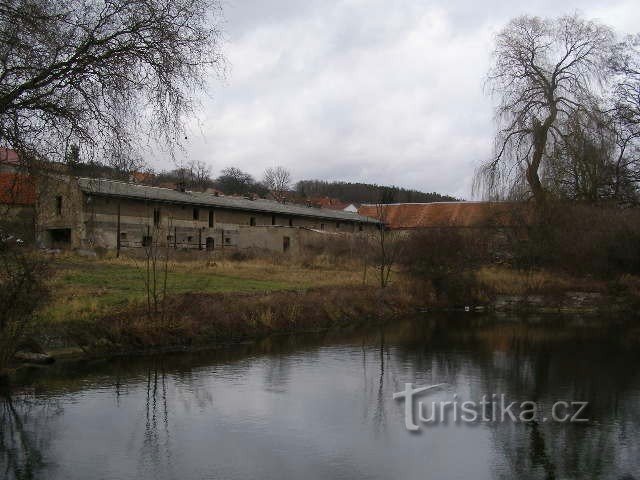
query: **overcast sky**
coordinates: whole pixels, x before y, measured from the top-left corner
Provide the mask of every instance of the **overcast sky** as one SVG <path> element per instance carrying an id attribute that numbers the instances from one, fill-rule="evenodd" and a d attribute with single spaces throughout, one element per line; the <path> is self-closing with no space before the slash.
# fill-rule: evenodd
<path id="1" fill-rule="evenodd" d="M 282 165 L 291 170 L 295 180 L 312 178 L 390 184 L 470 198 L 470 186 L 475 166 L 491 154 L 493 126 L 491 100 L 482 92 L 483 79 L 488 67 L 493 35 L 512 17 L 522 14 L 551 16 L 578 11 L 588 18 L 597 18 L 620 32 L 635 33 L 640 29 L 640 9 L 637 0 L 604 1 L 518 0 L 509 1 L 451 0 L 443 1 L 321 0 L 229 0 L 224 3 L 225 54 L 230 67 L 225 80 L 211 79 L 208 98 L 203 99 L 198 120 L 190 125 L 186 154 L 178 157 L 199 159 L 211 165 L 214 176 L 226 166 L 237 166 L 259 178 L 266 167 Z M 157 168 L 170 166 L 159 161 Z"/>

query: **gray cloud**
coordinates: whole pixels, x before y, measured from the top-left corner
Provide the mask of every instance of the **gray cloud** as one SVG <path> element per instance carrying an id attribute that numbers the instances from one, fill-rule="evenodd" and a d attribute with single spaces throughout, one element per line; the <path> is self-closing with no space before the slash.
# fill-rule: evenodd
<path id="1" fill-rule="evenodd" d="M 391 184 L 469 197 L 474 167 L 490 154 L 493 128 L 491 103 L 482 90 L 482 81 L 488 66 L 492 35 L 510 18 L 520 14 L 555 15 L 580 10 L 586 17 L 595 17 L 626 33 L 640 22 L 640 12 L 632 0 L 613 1 L 606 5 L 601 2 L 566 1 L 559 12 L 558 1 L 526 2 L 417 1 L 385 2 L 378 0 L 331 1 L 237 0 L 224 3 L 228 41 L 224 49 L 232 67 L 224 82 L 211 80 L 211 97 L 203 99 L 203 108 L 191 126 L 184 156 L 209 162 L 215 172 L 233 164 L 259 177 L 266 166 L 283 165 L 291 169 L 296 178 L 323 178 Z"/>

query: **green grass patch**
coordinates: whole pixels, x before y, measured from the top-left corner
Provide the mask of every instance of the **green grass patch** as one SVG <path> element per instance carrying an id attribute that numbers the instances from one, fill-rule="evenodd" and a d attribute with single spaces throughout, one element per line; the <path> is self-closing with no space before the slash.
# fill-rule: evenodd
<path id="1" fill-rule="evenodd" d="M 144 263 L 138 267 L 127 265 L 82 262 L 82 263 L 61 265 L 57 267 L 51 282 L 52 297 L 48 306 L 43 309 L 39 316 L 44 322 L 55 322 L 69 320 L 85 320 L 99 316 L 135 303 L 146 301 L 146 289 L 145 285 L 146 271 Z M 249 279 L 223 275 L 205 271 L 190 271 L 179 266 L 171 267 L 167 277 L 167 295 L 191 292 L 213 293 L 218 292 L 262 292 L 293 289 L 294 285 L 290 283 L 279 281 Z M 157 292 L 162 292 L 164 275 L 159 266 L 157 277 Z"/>

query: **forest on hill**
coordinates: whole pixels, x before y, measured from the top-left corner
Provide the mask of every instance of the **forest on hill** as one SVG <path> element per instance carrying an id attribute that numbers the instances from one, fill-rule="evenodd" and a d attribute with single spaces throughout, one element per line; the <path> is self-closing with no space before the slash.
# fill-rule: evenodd
<path id="1" fill-rule="evenodd" d="M 391 186 L 382 186 L 375 184 L 317 180 L 302 180 L 296 183 L 296 194 L 305 197 L 318 197 L 325 196 L 338 199 L 348 203 L 422 203 L 448 201 L 455 201 L 460 200 L 454 197 L 433 192 L 428 193 L 415 190 Z"/>

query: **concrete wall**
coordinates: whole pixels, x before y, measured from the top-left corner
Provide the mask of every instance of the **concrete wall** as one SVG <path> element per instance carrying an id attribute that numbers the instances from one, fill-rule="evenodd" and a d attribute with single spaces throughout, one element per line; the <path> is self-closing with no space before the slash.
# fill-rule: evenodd
<path id="1" fill-rule="evenodd" d="M 299 227 L 277 226 L 263 226 L 261 227 L 240 227 L 238 230 L 238 243 L 237 245 L 239 249 L 256 249 L 275 252 L 290 252 L 297 255 L 301 249 L 301 234 L 304 230 Z"/>

